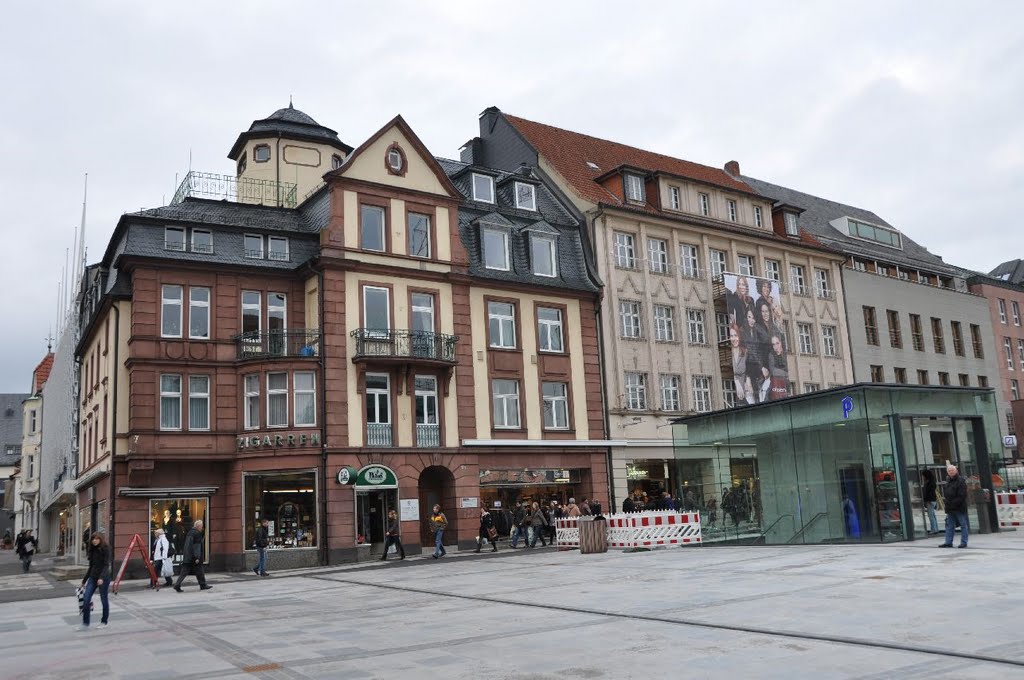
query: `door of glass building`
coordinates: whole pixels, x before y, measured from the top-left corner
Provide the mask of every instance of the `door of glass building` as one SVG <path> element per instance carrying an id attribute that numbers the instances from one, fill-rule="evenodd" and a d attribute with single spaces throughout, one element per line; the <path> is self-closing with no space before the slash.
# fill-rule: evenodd
<path id="1" fill-rule="evenodd" d="M 942 510 L 941 500 L 934 512 L 934 525 L 928 505 L 924 500 L 925 489 L 930 479 L 935 485 L 937 495 L 940 500 L 949 477 L 946 472 L 947 462 L 956 465 L 968 484 L 969 499 L 980 484 L 973 419 L 941 417 L 900 417 L 900 426 L 903 452 L 906 465 L 911 513 L 907 529 L 914 539 L 925 538 L 934 530 L 940 533 L 944 531 L 945 514 Z M 971 530 L 976 532 L 979 525 L 976 504 L 968 502 L 968 517 Z"/>

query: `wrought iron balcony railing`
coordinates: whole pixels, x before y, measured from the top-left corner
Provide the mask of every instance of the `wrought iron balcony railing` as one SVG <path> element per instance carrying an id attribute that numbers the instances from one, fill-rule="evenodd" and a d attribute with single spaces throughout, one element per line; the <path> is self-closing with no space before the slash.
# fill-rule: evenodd
<path id="1" fill-rule="evenodd" d="M 297 186 L 293 183 L 251 178 L 237 178 L 233 176 L 194 171 L 189 171 L 179 186 L 171 202 L 172 205 L 180 203 L 187 197 L 194 197 L 227 200 L 232 202 L 256 204 L 294 208 L 297 203 Z"/>
<path id="2" fill-rule="evenodd" d="M 458 336 L 422 331 L 394 330 L 384 330 L 362 328 L 351 331 L 350 335 L 356 340 L 355 359 L 364 359 L 369 358 L 431 361 L 454 364 L 456 362 L 455 349 Z"/>
<path id="3" fill-rule="evenodd" d="M 235 337 L 237 345 L 237 359 L 257 359 L 295 357 L 319 357 L 321 336 L 320 331 L 315 329 L 292 329 L 290 330 L 274 330 L 254 331 L 243 333 Z"/>
<path id="4" fill-rule="evenodd" d="M 389 447 L 393 445 L 392 432 L 392 425 L 389 423 L 367 423 L 367 446 L 378 447 Z"/>
<path id="5" fill-rule="evenodd" d="M 422 424 L 418 423 L 416 426 L 416 446 L 420 448 L 435 448 L 440 447 L 440 429 L 438 424 Z"/>

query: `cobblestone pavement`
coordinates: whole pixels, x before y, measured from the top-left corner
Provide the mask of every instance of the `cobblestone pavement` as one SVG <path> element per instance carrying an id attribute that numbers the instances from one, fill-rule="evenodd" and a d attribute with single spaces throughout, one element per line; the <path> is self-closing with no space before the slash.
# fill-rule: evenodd
<path id="1" fill-rule="evenodd" d="M 1015 580 L 1024 567 L 1024 532 L 973 537 L 969 550 L 938 550 L 935 541 L 880 546 L 690 547 L 629 554 L 618 552 L 594 555 L 544 550 L 454 555 L 444 558 L 283 572 L 266 579 L 243 575 L 213 575 L 214 590 L 200 593 L 193 579 L 184 593 L 147 591 L 141 583 L 128 584 L 112 600 L 110 626 L 98 626 L 98 599 L 92 631 L 78 633 L 73 583 L 54 583 L 30 573 L 42 597 L 0 606 L 0 676 L 7 678 L 269 678 L 488 678 L 518 680 L 593 678 L 741 677 L 764 678 L 957 678 L 1024 677 L 1024 645 L 1018 616 L 1024 597 Z"/>

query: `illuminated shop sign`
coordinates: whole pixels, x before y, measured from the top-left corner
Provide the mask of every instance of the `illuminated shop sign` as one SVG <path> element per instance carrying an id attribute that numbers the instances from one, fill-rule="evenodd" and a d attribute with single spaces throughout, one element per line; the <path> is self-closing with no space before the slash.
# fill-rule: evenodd
<path id="1" fill-rule="evenodd" d="M 236 446 L 237 450 L 252 449 L 261 449 L 318 446 L 320 442 L 320 432 L 292 434 L 289 433 L 242 436 L 236 438 Z"/>

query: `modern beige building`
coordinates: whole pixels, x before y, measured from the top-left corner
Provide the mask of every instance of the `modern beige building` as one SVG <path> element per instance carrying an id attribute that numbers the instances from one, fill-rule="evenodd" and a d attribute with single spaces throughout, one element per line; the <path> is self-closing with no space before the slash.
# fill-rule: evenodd
<path id="1" fill-rule="evenodd" d="M 758 477 L 754 463 L 735 462 L 730 473 L 722 474 L 712 453 L 697 446 L 674 455 L 670 421 L 678 416 L 851 383 L 840 271 L 844 258 L 792 226 L 798 210 L 763 197 L 732 173 L 529 121 L 488 108 L 480 119 L 483 162 L 505 168 L 521 163 L 534 165 L 562 191 L 586 219 L 599 273 L 606 287 L 601 311 L 604 377 L 612 454 L 613 495 L 618 505 L 632 491 L 685 497 L 692 487 L 694 502 L 706 502 L 714 491 L 713 480 L 731 477 L 735 486 L 751 484 Z M 761 356 L 765 379 L 748 381 L 734 374 L 729 345 L 731 323 L 736 323 L 738 336 L 762 322 L 753 318 L 745 328 L 746 309 L 760 311 L 767 306 L 763 348 L 775 327 L 782 343 L 769 376 L 767 352 Z M 737 280 L 744 279 L 749 293 L 742 304 L 734 294 Z M 755 290 L 764 281 L 766 305 Z"/>

